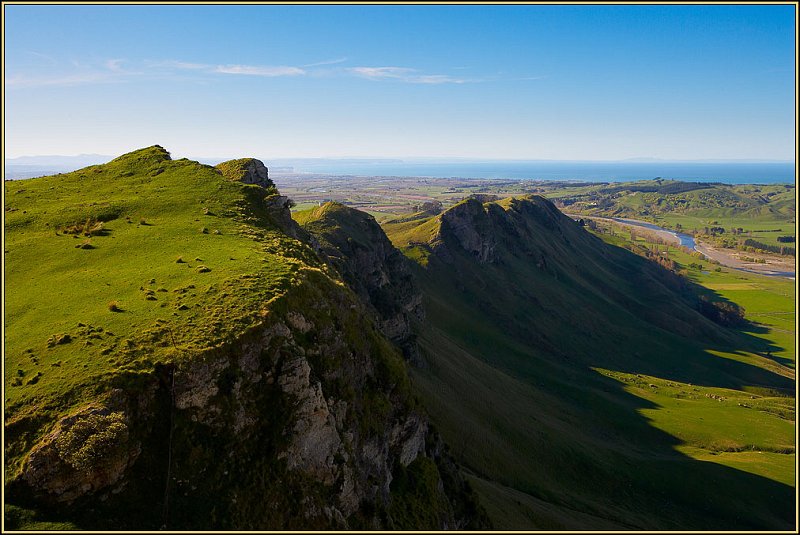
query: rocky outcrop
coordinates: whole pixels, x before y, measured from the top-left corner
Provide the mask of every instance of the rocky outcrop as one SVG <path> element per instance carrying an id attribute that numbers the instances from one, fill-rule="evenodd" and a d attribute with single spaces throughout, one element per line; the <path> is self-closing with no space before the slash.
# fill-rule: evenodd
<path id="1" fill-rule="evenodd" d="M 255 184 L 265 188 L 274 188 L 274 182 L 269 178 L 268 169 L 261 161 L 254 158 L 243 158 L 220 163 L 216 167 L 223 175 L 230 180 L 240 181 L 247 184 Z"/>
<path id="2" fill-rule="evenodd" d="M 372 215 L 335 203 L 327 203 L 314 211 L 311 217 L 304 222 L 304 228 L 315 237 L 319 245 L 318 252 L 341 274 L 343 279 L 371 310 L 381 331 L 401 348 L 406 358 L 416 364 L 421 364 L 410 322 L 415 318 L 421 321 L 424 317 L 421 291 L 417 288 L 405 258 L 392 244 Z"/>
<path id="3" fill-rule="evenodd" d="M 268 195 L 264 200 L 265 204 L 273 223 L 290 236 L 297 239 L 308 241 L 308 234 L 302 231 L 301 227 L 291 218 L 291 209 L 294 205 L 293 201 L 287 197 L 277 194 Z"/>

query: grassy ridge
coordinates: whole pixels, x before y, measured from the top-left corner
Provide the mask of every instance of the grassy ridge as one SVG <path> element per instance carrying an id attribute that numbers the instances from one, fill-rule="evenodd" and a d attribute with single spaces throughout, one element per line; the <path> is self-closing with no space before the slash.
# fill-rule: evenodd
<path id="1" fill-rule="evenodd" d="M 451 264 L 429 255 L 417 270 L 425 290 L 428 318 L 420 330 L 420 343 L 430 362 L 429 369 L 414 371 L 414 382 L 443 435 L 473 475 L 475 486 L 500 529 L 622 526 L 652 529 L 788 528 L 793 517 L 791 478 L 794 426 L 793 399 L 781 393 L 793 387 L 793 369 L 760 355 L 775 346 L 769 337 L 703 326 L 700 316 L 693 320 L 682 299 L 664 289 L 649 262 L 621 249 L 601 246 L 574 231 L 576 227 L 561 221 L 555 232 L 542 229 L 531 233 L 532 249 L 542 251 L 549 270 L 536 267 L 536 257 L 505 253 L 497 263 L 480 265 L 456 249 Z M 419 260 L 420 240 L 429 230 L 416 233 L 408 222 L 384 224 L 391 239 L 413 259 Z M 642 308 L 642 303 L 669 312 L 671 320 Z M 569 242 L 559 246 L 561 232 Z"/>
<path id="2" fill-rule="evenodd" d="M 263 202 L 264 189 L 227 180 L 216 169 L 186 160 L 172 161 L 161 147 L 156 146 L 130 153 L 105 164 L 61 175 L 6 183 L 6 326 L 5 365 L 6 419 L 12 430 L 27 418 L 39 423 L 51 419 L 90 392 L 105 389 L 114 376 L 150 370 L 156 362 L 176 358 L 175 345 L 189 349 L 209 347 L 231 338 L 256 322 L 261 305 L 298 282 L 300 267 L 312 261 L 308 251 L 274 227 Z M 13 446 L 6 452 L 12 467 L 33 438 L 13 432 L 6 434 Z"/>

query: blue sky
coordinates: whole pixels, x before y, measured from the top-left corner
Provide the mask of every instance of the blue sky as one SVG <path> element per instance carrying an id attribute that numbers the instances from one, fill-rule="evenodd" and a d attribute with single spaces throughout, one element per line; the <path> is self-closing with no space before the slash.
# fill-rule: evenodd
<path id="1" fill-rule="evenodd" d="M 607 160 L 643 157 L 670 159 L 795 159 L 795 6 L 576 5 L 453 6 L 199 6 L 105 6 L 5 5 L 5 154 L 8 159 L 24 155 L 97 153 L 114 155 L 158 143 L 180 157 L 440 157 L 445 158 Z"/>

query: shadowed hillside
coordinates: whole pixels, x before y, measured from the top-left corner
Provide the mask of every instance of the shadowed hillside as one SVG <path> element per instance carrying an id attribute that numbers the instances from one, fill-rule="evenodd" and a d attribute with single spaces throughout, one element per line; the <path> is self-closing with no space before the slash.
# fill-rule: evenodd
<path id="1" fill-rule="evenodd" d="M 793 411 L 787 420 L 775 414 L 794 401 L 779 392 L 793 393 L 794 370 L 766 366 L 737 356 L 740 349 L 764 349 L 764 342 L 716 325 L 699 313 L 696 289 L 672 273 L 621 248 L 608 246 L 559 212 L 550 202 L 536 196 L 517 199 L 471 198 L 438 216 L 423 216 L 383 225 L 391 239 L 417 266 L 415 272 L 425 295 L 426 321 L 418 325 L 420 347 L 429 366 L 411 374 L 435 422 L 469 472 L 498 528 L 536 528 L 745 529 L 789 529 L 795 519 L 792 487 L 720 465 L 691 459 L 685 447 L 715 453 L 753 447 L 783 456 L 794 453 Z M 666 403 L 691 438 L 680 439 L 655 427 L 642 415 Z M 767 405 L 755 416 L 741 403 L 753 397 Z"/>

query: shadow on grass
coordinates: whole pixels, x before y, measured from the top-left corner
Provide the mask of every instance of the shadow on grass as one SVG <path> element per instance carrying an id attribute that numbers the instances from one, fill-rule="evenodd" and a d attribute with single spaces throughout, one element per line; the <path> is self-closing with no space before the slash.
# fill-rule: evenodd
<path id="1" fill-rule="evenodd" d="M 692 286 L 683 287 L 683 297 L 666 303 L 668 295 L 658 288 L 651 293 L 662 297 L 650 306 L 664 309 L 665 314 L 648 314 L 624 288 L 650 283 L 634 275 L 648 261 L 625 251 L 618 257 L 630 266 L 628 280 L 609 282 L 601 294 L 583 278 L 515 268 L 509 256 L 501 266 L 480 266 L 468 258 L 444 264 L 433 259 L 426 270 L 414 268 L 424 288 L 428 315 L 419 337 L 429 368 L 414 372 L 415 383 L 433 420 L 458 458 L 472 473 L 549 503 L 548 522 L 560 529 L 592 529 L 609 521 L 633 529 L 793 529 L 795 516 L 795 491 L 791 486 L 719 464 L 696 460 L 676 450 L 682 441 L 655 427 L 641 412 L 658 406 L 625 390 L 625 385 L 592 370 L 596 367 L 694 385 L 742 390 L 753 387 L 793 397 L 794 380 L 752 364 L 714 355 L 707 350 L 731 353 L 780 351 L 779 347 L 753 335 L 752 323 L 726 329 L 709 322 L 692 308 Z M 491 295 L 477 290 L 476 278 L 488 278 Z M 520 526 L 510 522 L 499 529 L 536 529 L 542 526 Z M 502 502 L 502 511 L 524 508 L 520 503 Z"/>

